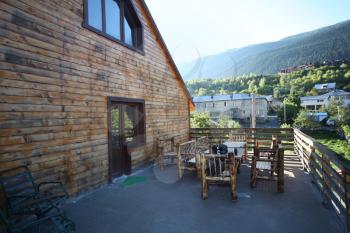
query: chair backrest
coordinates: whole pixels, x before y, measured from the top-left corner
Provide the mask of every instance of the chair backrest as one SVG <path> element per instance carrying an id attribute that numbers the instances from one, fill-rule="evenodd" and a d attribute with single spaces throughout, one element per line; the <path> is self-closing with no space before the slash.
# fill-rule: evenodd
<path id="1" fill-rule="evenodd" d="M 197 138 L 196 141 L 196 148 L 198 152 L 204 152 L 209 149 L 209 140 L 207 136 L 202 136 L 204 137 Z"/>
<path id="2" fill-rule="evenodd" d="M 183 143 L 179 143 L 177 146 L 177 150 L 178 156 L 182 159 L 186 159 L 195 157 L 196 153 L 197 153 L 196 146 L 196 142 L 195 140 L 191 140 Z"/>
<path id="3" fill-rule="evenodd" d="M 230 177 L 230 164 L 232 164 L 235 162 L 233 156 L 221 155 L 203 155 L 202 153 L 201 158 L 202 174 L 203 178 L 208 179 L 206 180 L 221 181 L 229 181 Z"/>
<path id="4" fill-rule="evenodd" d="M 158 154 L 162 152 L 160 151 L 164 152 L 175 151 L 175 137 L 168 137 L 166 138 L 157 138 L 156 143 L 157 148 L 157 152 Z"/>
<path id="5" fill-rule="evenodd" d="M 37 192 L 37 188 L 34 182 L 34 180 L 27 166 L 21 166 L 7 170 L 1 171 L 0 174 L 0 181 L 1 187 L 5 194 L 6 198 L 10 198 L 16 196 L 22 196 L 35 195 Z"/>
<path id="6" fill-rule="evenodd" d="M 247 138 L 245 134 L 240 134 L 236 135 L 229 135 L 229 141 L 242 142 L 246 142 L 247 140 Z"/>

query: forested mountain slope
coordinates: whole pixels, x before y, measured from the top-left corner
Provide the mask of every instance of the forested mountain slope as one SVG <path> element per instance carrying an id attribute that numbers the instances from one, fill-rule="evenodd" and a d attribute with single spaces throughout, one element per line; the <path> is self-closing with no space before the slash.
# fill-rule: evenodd
<path id="1" fill-rule="evenodd" d="M 185 80 L 205 78 L 216 78 L 231 77 L 250 73 L 261 74 L 274 74 L 283 69 L 296 66 L 303 64 L 321 62 L 325 60 L 340 60 L 350 58 L 350 20 L 313 31 L 291 36 L 275 42 L 265 43 L 253 45 L 237 49 L 232 49 L 222 53 L 210 56 L 204 57 L 198 60 L 183 64 L 178 65 L 179 68 Z"/>

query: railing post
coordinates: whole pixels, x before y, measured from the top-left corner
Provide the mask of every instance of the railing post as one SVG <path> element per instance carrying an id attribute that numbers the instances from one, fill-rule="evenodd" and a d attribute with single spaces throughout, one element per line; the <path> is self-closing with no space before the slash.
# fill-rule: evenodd
<path id="1" fill-rule="evenodd" d="M 344 170 L 342 171 L 344 182 L 345 197 L 344 197 L 346 209 L 345 218 L 347 231 L 350 232 L 350 209 L 349 211 L 350 203 L 350 192 L 349 194 L 350 188 L 350 172 L 348 167 L 346 166 L 344 166 Z"/>
<path id="2" fill-rule="evenodd" d="M 316 154 L 315 148 L 312 146 L 310 146 L 310 152 L 309 161 L 309 165 L 310 171 L 308 171 L 311 175 L 312 173 L 311 177 L 311 182 L 314 183 L 316 182 L 314 175 L 315 175 L 317 174 L 312 174 L 316 171 L 312 169 L 316 169 L 317 168 L 313 168 L 313 166 L 311 162 L 312 158 L 312 155 L 313 157 L 315 152 Z"/>
<path id="3" fill-rule="evenodd" d="M 330 167 L 330 162 L 326 157 L 325 159 L 324 153 L 321 153 L 321 157 L 322 165 L 321 163 L 322 175 L 322 192 L 323 200 L 323 204 L 328 207 L 329 206 L 329 202 L 327 197 L 325 189 L 326 190 L 327 188 L 327 182 L 325 178 L 325 164 L 328 164 Z"/>

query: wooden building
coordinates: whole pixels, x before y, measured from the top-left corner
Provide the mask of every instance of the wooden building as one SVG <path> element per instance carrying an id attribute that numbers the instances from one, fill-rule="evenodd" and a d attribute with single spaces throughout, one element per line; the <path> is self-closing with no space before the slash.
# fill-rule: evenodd
<path id="1" fill-rule="evenodd" d="M 0 170 L 27 164 L 38 180 L 60 179 L 65 181 L 70 194 L 76 194 L 101 185 L 124 173 L 129 173 L 133 170 L 154 160 L 155 139 L 159 137 L 175 136 L 177 141 L 186 140 L 189 136 L 189 111 L 194 108 L 191 98 L 148 9 L 144 0 L 0 0 Z"/>

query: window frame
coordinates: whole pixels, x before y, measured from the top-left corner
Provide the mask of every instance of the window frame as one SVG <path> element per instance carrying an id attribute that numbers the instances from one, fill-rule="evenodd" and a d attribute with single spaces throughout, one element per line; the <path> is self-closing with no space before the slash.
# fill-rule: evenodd
<path id="1" fill-rule="evenodd" d="M 135 9 L 134 4 L 132 0 L 119 0 L 120 16 L 120 40 L 106 33 L 106 19 L 105 0 L 101 0 L 102 14 L 102 31 L 89 25 L 88 14 L 88 0 L 83 0 L 83 20 L 82 27 L 87 29 L 93 32 L 110 40 L 141 54 L 145 56 L 144 49 L 144 27 Z M 127 17 L 125 13 L 127 10 L 129 15 L 130 13 L 134 17 L 130 17 L 133 24 L 139 24 L 137 28 L 136 25 L 133 29 L 133 35 L 135 42 L 135 46 L 131 46 L 125 42 L 124 21 Z M 125 4 L 126 1 L 128 1 L 128 4 Z M 140 42 L 140 45 L 136 44 Z M 139 21 L 138 23 L 134 21 Z"/>

